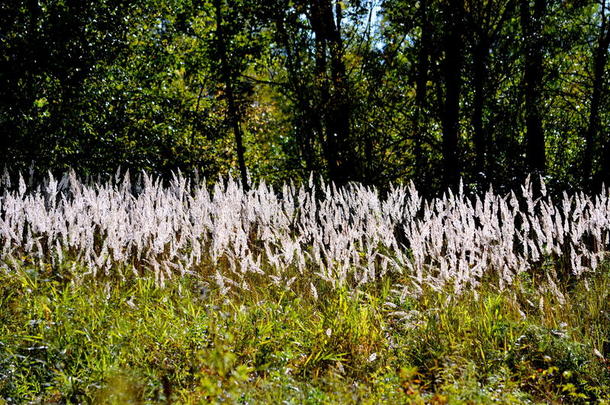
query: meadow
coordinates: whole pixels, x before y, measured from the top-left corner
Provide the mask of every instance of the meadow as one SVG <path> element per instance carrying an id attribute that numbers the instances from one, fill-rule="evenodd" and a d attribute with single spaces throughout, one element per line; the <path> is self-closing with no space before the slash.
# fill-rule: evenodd
<path id="1" fill-rule="evenodd" d="M 606 259 L 610 244 L 610 190 L 591 196 L 581 193 L 551 196 L 537 179 L 508 194 L 465 192 L 462 187 L 433 199 L 422 198 L 412 184 L 398 185 L 383 191 L 356 183 L 340 187 L 312 178 L 305 184 L 287 184 L 277 189 L 261 183 L 246 191 L 232 178 L 211 183 L 177 174 L 166 181 L 146 174 L 119 173 L 109 178 L 81 179 L 71 172 L 58 179 L 50 175 L 38 182 L 5 172 L 0 184 L 0 397 L 7 403 L 439 403 L 607 403 L 610 395 L 610 269 Z"/>

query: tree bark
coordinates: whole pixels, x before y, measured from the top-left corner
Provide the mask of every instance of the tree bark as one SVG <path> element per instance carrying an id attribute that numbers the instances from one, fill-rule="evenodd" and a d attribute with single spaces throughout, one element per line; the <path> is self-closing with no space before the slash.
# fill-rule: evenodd
<path id="1" fill-rule="evenodd" d="M 417 111 L 416 116 L 414 146 L 415 168 L 415 180 L 417 185 L 421 187 L 425 185 L 422 177 L 425 171 L 422 147 L 423 143 L 424 133 L 426 130 L 427 92 L 427 84 L 429 76 L 429 59 L 431 51 L 431 39 L 432 29 L 430 25 L 428 13 L 428 0 L 420 0 L 419 14 L 421 30 L 421 35 L 417 65 L 416 94 L 416 107 Z"/>
<path id="2" fill-rule="evenodd" d="M 312 0 L 310 4 L 310 11 L 309 18 L 315 36 L 316 52 L 316 71 L 318 83 L 320 87 L 320 99 L 325 132 L 323 145 L 328 166 L 329 176 L 331 180 L 341 184 L 353 178 L 353 174 L 356 169 L 348 145 L 350 133 L 351 106 L 349 100 L 348 82 L 343 55 L 343 45 L 341 37 L 341 19 L 342 10 L 340 1 L 335 2 L 335 13 L 333 13 L 333 5 L 331 0 Z M 327 51 L 330 58 L 330 76 L 327 71 L 328 67 Z"/>
<path id="3" fill-rule="evenodd" d="M 532 173 L 544 174 L 546 168 L 545 145 L 545 136 L 542 124 L 542 88 L 544 72 L 543 67 L 543 53 L 542 20 L 546 13 L 547 7 L 546 0 L 534 0 L 533 11 L 530 7 L 530 0 L 521 0 L 520 11 L 522 34 L 525 42 L 523 87 L 525 102 L 526 146 L 526 161 L 527 169 Z"/>
<path id="4" fill-rule="evenodd" d="M 300 56 L 297 49 L 293 50 L 286 25 L 289 21 L 285 21 L 286 15 L 284 15 L 285 9 L 282 13 L 276 17 L 275 23 L 280 42 L 284 46 L 286 54 L 286 65 L 287 73 L 290 89 L 293 93 L 297 103 L 298 109 L 296 116 L 295 123 L 299 134 L 297 142 L 305 165 L 306 176 L 314 170 L 316 158 L 315 147 L 315 134 L 321 132 L 322 126 L 320 122 L 320 118 L 314 111 L 310 104 L 310 93 L 306 85 L 303 84 L 303 75 L 301 64 Z"/>
<path id="5" fill-rule="evenodd" d="M 443 174 L 445 187 L 451 187 L 457 185 L 461 174 L 461 166 L 459 162 L 459 153 L 458 148 L 460 127 L 459 123 L 460 107 L 460 98 L 462 86 L 462 71 L 463 59 L 462 55 L 464 48 L 463 39 L 461 31 L 463 27 L 463 0 L 449 0 L 445 10 L 445 21 L 444 54 L 443 75 L 445 90 L 445 97 L 442 118 L 442 126 L 443 140 L 442 144 L 443 158 Z"/>
<path id="6" fill-rule="evenodd" d="M 601 12 L 602 20 L 593 62 L 593 84 L 590 102 L 590 109 L 588 123 L 585 135 L 586 144 L 583 165 L 583 180 L 585 185 L 591 192 L 595 185 L 592 174 L 593 160 L 598 143 L 600 139 L 599 133 L 600 129 L 600 114 L 601 104 L 604 93 L 604 83 L 606 78 L 605 69 L 608 59 L 608 54 L 610 43 L 610 25 L 607 20 L 607 16 L 605 12 L 605 4 L 603 4 Z M 610 176 L 610 160 L 606 155 L 608 152 L 608 139 L 604 143 L 604 156 L 602 160 L 603 165 L 601 175 L 596 176 L 598 179 L 597 183 L 608 180 Z"/>
<path id="7" fill-rule="evenodd" d="M 243 143 L 243 135 L 241 127 L 241 113 L 236 99 L 234 85 L 235 75 L 228 59 L 226 44 L 226 40 L 223 27 L 222 0 L 214 0 L 214 4 L 216 13 L 216 35 L 218 55 L 220 59 L 220 71 L 225 90 L 227 102 L 227 116 L 234 133 L 238 165 L 243 189 L 247 191 L 249 188 L 247 176 L 247 170 L 245 162 L 245 149 Z"/>
<path id="8" fill-rule="evenodd" d="M 488 78 L 488 63 L 490 46 L 488 38 L 484 37 L 479 39 L 479 42 L 475 45 L 473 54 L 474 58 L 473 65 L 473 114 L 472 118 L 473 132 L 473 138 L 475 149 L 475 165 L 476 177 L 483 181 L 487 170 L 487 157 L 489 141 L 487 131 L 483 119 L 483 114 L 486 100 L 485 89 Z"/>

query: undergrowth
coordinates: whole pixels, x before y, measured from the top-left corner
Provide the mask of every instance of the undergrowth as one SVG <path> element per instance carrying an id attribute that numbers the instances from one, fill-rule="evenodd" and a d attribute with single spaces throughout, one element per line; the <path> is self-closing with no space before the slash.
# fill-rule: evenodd
<path id="1" fill-rule="evenodd" d="M 610 273 L 606 270 L 572 284 L 560 301 L 556 293 L 546 293 L 523 273 L 507 291 L 484 286 L 456 297 L 448 291 L 424 290 L 420 296 L 401 299 L 383 279 L 356 292 L 339 289 L 320 290 L 317 301 L 302 291 L 263 284 L 230 296 L 190 275 L 160 288 L 152 279 L 70 282 L 48 269 L 23 264 L 17 271 L 0 273 L 0 397 L 6 403 L 281 403 L 308 404 L 331 403 L 580 403 L 609 401 L 610 385 Z"/>

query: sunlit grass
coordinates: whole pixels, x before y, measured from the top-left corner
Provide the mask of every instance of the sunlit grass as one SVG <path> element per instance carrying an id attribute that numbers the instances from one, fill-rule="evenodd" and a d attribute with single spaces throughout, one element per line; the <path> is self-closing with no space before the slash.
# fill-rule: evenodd
<path id="1" fill-rule="evenodd" d="M 503 403 L 593 402 L 607 400 L 610 392 L 610 274 L 606 270 L 563 291 L 565 301 L 562 305 L 554 293 L 541 293 L 525 275 L 510 290 L 483 288 L 458 296 L 426 289 L 419 298 L 401 298 L 393 292 L 389 281 L 372 284 L 361 290 L 322 289 L 317 300 L 297 288 L 290 290 L 262 284 L 240 294 L 226 295 L 194 277 L 185 277 L 160 289 L 152 280 L 67 282 L 50 270 L 23 265 L 18 271 L 0 274 L 0 395 L 6 402 L 131 403 L 154 402 L 207 403 L 451 403 L 499 401 Z"/>

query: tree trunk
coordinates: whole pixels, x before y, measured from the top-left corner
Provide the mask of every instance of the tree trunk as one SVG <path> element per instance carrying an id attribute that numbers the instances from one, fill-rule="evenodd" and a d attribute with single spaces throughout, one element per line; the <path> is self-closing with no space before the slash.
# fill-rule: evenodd
<path id="1" fill-rule="evenodd" d="M 461 31 L 463 27 L 462 21 L 463 15 L 463 0 L 450 0 L 447 5 L 445 19 L 446 31 L 444 41 L 444 55 L 443 74 L 445 89 L 445 97 L 442 118 L 442 126 L 443 140 L 442 144 L 443 158 L 443 168 L 444 186 L 449 187 L 457 185 L 461 172 L 458 154 L 460 101 L 460 97 L 462 85 L 462 78 L 461 74 L 463 61 L 462 55 L 464 46 Z"/>
<path id="2" fill-rule="evenodd" d="M 314 112 L 310 104 L 310 99 L 311 95 L 306 85 L 303 84 L 303 75 L 300 56 L 297 49 L 293 50 L 286 25 L 285 16 L 283 13 L 276 18 L 275 23 L 281 44 L 283 45 L 286 53 L 286 65 L 288 81 L 297 103 L 298 109 L 294 116 L 296 116 L 295 123 L 297 125 L 298 137 L 297 141 L 305 166 L 306 175 L 308 175 L 314 170 L 316 158 L 315 147 L 315 134 L 321 132 L 321 126 L 319 117 Z"/>
<path id="3" fill-rule="evenodd" d="M 473 63 L 473 111 L 472 122 L 474 134 L 473 138 L 475 149 L 475 166 L 476 176 L 480 181 L 484 181 L 487 170 L 487 157 L 489 141 L 487 131 L 483 119 L 483 115 L 485 104 L 485 88 L 488 78 L 488 65 L 489 51 L 490 47 L 488 38 L 484 37 L 479 39 L 479 42 L 475 45 L 473 54 L 474 58 Z"/>
<path id="4" fill-rule="evenodd" d="M 592 163 L 599 140 L 601 102 L 604 94 L 605 68 L 608 58 L 608 52 L 610 44 L 610 25 L 608 23 L 604 5 L 602 5 L 602 22 L 594 57 L 593 70 L 593 85 L 590 103 L 590 110 L 587 129 L 585 133 L 586 144 L 583 165 L 583 180 L 585 185 L 591 191 L 595 185 L 592 176 Z M 608 180 L 610 173 L 608 165 L 610 160 L 604 156 L 601 176 L 598 175 L 598 182 Z M 604 141 L 604 147 L 606 154 L 608 141 Z"/>
<path id="5" fill-rule="evenodd" d="M 333 13 L 332 0 L 313 0 L 311 3 L 309 19 L 315 35 L 316 51 L 316 71 L 320 93 L 322 113 L 325 130 L 325 135 L 323 145 L 328 165 L 329 177 L 337 183 L 344 183 L 352 178 L 355 169 L 348 145 L 350 133 L 350 126 L 351 106 L 349 102 L 348 85 L 346 70 L 343 58 L 343 45 L 340 32 L 342 11 L 340 2 L 336 2 L 335 7 L 336 21 Z M 327 51 L 330 57 L 330 79 L 327 70 Z"/>
<path id="6" fill-rule="evenodd" d="M 247 176 L 247 170 L 245 162 L 245 149 L 243 143 L 243 135 L 241 127 L 241 115 L 235 99 L 234 91 L 230 80 L 226 85 L 229 118 L 233 129 L 235 139 L 238 162 L 242 186 L 246 192 L 249 188 Z"/>
<path id="7" fill-rule="evenodd" d="M 522 32 L 525 44 L 523 89 L 525 100 L 526 148 L 526 162 L 528 171 L 540 174 L 544 174 L 546 168 L 545 149 L 545 137 L 542 124 L 542 114 L 541 107 L 542 103 L 543 61 L 542 21 L 547 9 L 546 0 L 534 0 L 533 14 L 530 8 L 530 0 L 521 0 L 520 12 Z"/>
<path id="8" fill-rule="evenodd" d="M 237 157 L 241 180 L 242 188 L 247 191 L 249 188 L 247 176 L 247 170 L 245 162 L 245 149 L 243 143 L 243 135 L 241 127 L 241 113 L 235 95 L 234 82 L 235 76 L 232 68 L 229 62 L 226 46 L 226 39 L 224 35 L 223 25 L 222 4 L 222 0 L 214 0 L 214 4 L 216 13 L 216 35 L 218 55 L 220 59 L 220 71 L 226 94 L 228 119 L 233 130 L 235 139 Z"/>
<path id="9" fill-rule="evenodd" d="M 424 133 L 426 131 L 427 93 L 427 85 L 429 74 L 429 59 L 431 51 L 431 37 L 432 29 L 430 26 L 428 15 L 428 0 L 420 0 L 419 14 L 421 30 L 421 35 L 417 66 L 416 93 L 416 116 L 414 146 L 415 168 L 414 172 L 416 184 L 421 187 L 425 187 L 423 176 L 424 172 L 424 162 L 422 149 Z"/>

